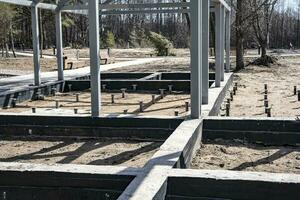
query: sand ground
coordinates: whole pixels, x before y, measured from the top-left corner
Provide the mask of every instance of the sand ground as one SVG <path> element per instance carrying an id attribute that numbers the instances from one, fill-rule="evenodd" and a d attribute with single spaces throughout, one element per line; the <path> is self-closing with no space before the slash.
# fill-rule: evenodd
<path id="1" fill-rule="evenodd" d="M 256 66 L 252 65 L 248 66 L 244 69 L 234 74 L 234 79 L 238 84 L 238 90 L 233 102 L 231 102 L 231 106 L 230 115 L 236 117 L 266 117 L 264 103 L 264 84 L 268 84 L 268 95 L 269 107 L 271 107 L 271 113 L 272 117 L 295 117 L 300 116 L 300 102 L 294 94 L 294 86 L 297 86 L 298 90 L 300 90 L 300 58 L 295 57 L 293 58 L 282 58 L 279 60 L 279 64 L 272 65 L 271 67 Z"/>
<path id="2" fill-rule="evenodd" d="M 76 140 L 46 141 L 31 141 L 27 139 L 25 140 L 0 140 L 0 162 L 14 162 L 52 164 L 56 163 L 65 164 L 75 164 L 98 165 L 118 165 L 132 167 L 143 167 L 146 163 L 154 154 L 158 149 L 161 144 L 160 142 L 143 142 L 120 140 L 105 139 L 99 140 L 86 140 L 82 141 Z"/>
<path id="3" fill-rule="evenodd" d="M 201 148 L 197 152 L 192 162 L 192 168 L 197 169 L 210 169 L 214 170 L 217 169 L 245 171 L 267 172 L 278 173 L 293 173 L 300 174 L 300 147 L 268 147 L 251 144 L 244 143 L 241 141 L 229 141 L 219 140 L 217 141 L 211 141 L 211 143 L 202 144 Z"/>
<path id="4" fill-rule="evenodd" d="M 153 64 L 157 67 L 152 70 L 150 63 L 144 66 L 136 66 L 124 68 L 124 72 L 131 71 L 141 72 L 145 71 L 164 71 L 164 68 L 168 67 L 168 71 L 177 69 L 181 71 L 184 70 L 188 70 L 189 62 L 189 49 L 175 49 L 173 50 L 177 57 L 167 57 L 163 63 L 159 62 Z M 111 63 L 133 60 L 139 58 L 143 58 L 153 56 L 155 56 L 155 50 L 152 48 L 137 48 L 133 49 L 112 49 L 109 57 L 106 49 L 101 49 L 100 54 L 102 58 L 108 58 L 108 62 Z M 0 57 L 0 73 L 5 74 L 6 73 L 20 75 L 33 73 L 33 61 L 32 57 L 27 57 L 19 56 L 16 58 L 11 57 L 9 58 L 4 58 Z M 77 60 L 77 49 L 64 48 L 64 55 L 68 57 L 67 62 L 73 62 L 74 64 L 73 69 L 89 66 L 89 49 L 87 48 L 79 49 L 79 60 Z M 53 56 L 53 50 L 49 49 L 43 51 L 44 55 L 51 56 L 49 59 L 49 57 L 41 58 L 41 71 L 45 72 L 49 71 L 53 71 L 57 70 L 57 65 L 55 56 Z M 23 53 L 32 53 L 32 51 L 26 51 Z M 104 61 L 101 62 L 104 64 Z"/>
<path id="5" fill-rule="evenodd" d="M 147 116 L 175 116 L 175 111 L 179 111 L 179 116 L 185 116 L 189 114 L 185 109 L 185 103 L 190 101 L 190 95 L 186 94 L 176 93 L 170 94 L 166 94 L 164 98 L 157 101 L 153 104 L 145 108 L 144 112 L 140 112 L 140 101 L 143 101 L 144 105 L 148 103 L 152 102 L 152 94 L 148 93 L 126 93 L 125 98 L 122 98 L 121 92 L 117 93 L 102 93 L 102 114 L 124 114 L 124 110 L 127 110 L 127 114 L 133 114 Z M 78 109 L 78 114 L 90 114 L 91 112 L 90 105 L 91 107 L 90 95 L 90 91 L 83 91 L 85 92 L 71 93 L 60 93 L 54 97 L 50 96 L 45 98 L 45 100 L 35 101 L 28 101 L 20 103 L 19 102 L 15 108 L 1 109 L 0 108 L 0 112 L 11 113 L 24 113 L 28 114 L 32 112 L 32 108 L 35 107 L 37 110 L 37 114 L 43 113 L 52 114 L 64 113 L 73 114 L 75 108 Z M 76 94 L 79 94 L 79 102 L 76 102 Z M 56 101 L 59 101 L 59 109 L 56 109 Z M 112 103 L 112 94 L 114 95 L 114 99 L 115 103 Z M 157 99 L 160 95 L 158 93 L 154 94 Z"/>
<path id="6" fill-rule="evenodd" d="M 165 57 L 164 56 L 163 61 L 148 63 L 141 66 L 141 65 L 126 67 L 121 68 L 117 69 L 110 70 L 109 72 L 169 72 L 186 71 L 190 71 L 190 58 L 188 57 Z"/>

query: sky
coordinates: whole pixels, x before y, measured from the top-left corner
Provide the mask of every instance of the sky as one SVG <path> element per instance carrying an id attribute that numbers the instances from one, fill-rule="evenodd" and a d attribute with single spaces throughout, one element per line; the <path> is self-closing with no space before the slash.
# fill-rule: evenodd
<path id="1" fill-rule="evenodd" d="M 288 2 L 286 3 L 291 7 L 293 8 L 297 8 L 299 4 L 299 0 L 283 0 Z"/>
<path id="2" fill-rule="evenodd" d="M 289 7 L 290 8 L 294 8 L 295 10 L 298 6 L 299 2 L 299 0 L 279 0 L 278 7 L 279 10 L 283 9 L 282 8 L 283 3 L 285 8 L 285 9 Z"/>
<path id="3" fill-rule="evenodd" d="M 291 7 L 296 7 L 297 5 L 296 1 L 297 2 L 298 1 L 292 0 L 283 0 L 288 2 L 286 3 Z"/>

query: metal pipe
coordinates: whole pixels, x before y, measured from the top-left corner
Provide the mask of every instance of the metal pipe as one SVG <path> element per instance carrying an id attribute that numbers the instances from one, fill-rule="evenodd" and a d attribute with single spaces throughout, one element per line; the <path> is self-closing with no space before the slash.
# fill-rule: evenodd
<path id="1" fill-rule="evenodd" d="M 143 106 L 143 101 L 141 101 L 139 102 L 140 108 L 140 112 L 143 112 L 144 111 Z"/>
<path id="2" fill-rule="evenodd" d="M 112 94 L 111 95 L 111 103 L 114 104 L 115 103 L 114 96 L 116 95 Z"/>
<path id="3" fill-rule="evenodd" d="M 229 117 L 230 115 L 230 104 L 226 103 L 226 116 Z"/>
<path id="4" fill-rule="evenodd" d="M 126 88 L 122 88 L 121 90 L 122 94 L 122 98 L 126 98 L 125 97 Z"/>

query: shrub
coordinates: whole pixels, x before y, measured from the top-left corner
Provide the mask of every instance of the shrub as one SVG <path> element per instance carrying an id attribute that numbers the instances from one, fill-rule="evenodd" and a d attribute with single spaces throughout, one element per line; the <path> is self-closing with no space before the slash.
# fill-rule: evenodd
<path id="1" fill-rule="evenodd" d="M 107 30 L 105 37 L 105 46 L 107 47 L 111 47 L 109 48 L 115 47 L 116 43 L 115 36 L 113 33 L 114 32 L 108 31 Z"/>
<path id="2" fill-rule="evenodd" d="M 165 37 L 163 35 L 153 32 L 149 32 L 149 40 L 154 46 L 158 56 L 168 56 L 170 55 L 170 51 L 173 47 L 172 43 Z"/>

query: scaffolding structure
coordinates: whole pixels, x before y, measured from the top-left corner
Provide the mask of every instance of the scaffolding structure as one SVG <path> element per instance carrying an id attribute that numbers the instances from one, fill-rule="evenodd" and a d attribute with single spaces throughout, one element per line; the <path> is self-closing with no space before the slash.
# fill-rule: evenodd
<path id="1" fill-rule="evenodd" d="M 99 117 L 101 113 L 101 91 L 100 68 L 100 56 L 99 15 L 113 15 L 159 13 L 189 13 L 191 20 L 191 118 L 196 119 L 201 118 L 201 104 L 208 104 L 209 76 L 209 26 L 210 12 L 214 12 L 216 21 L 215 25 L 216 35 L 215 41 L 216 45 L 216 49 L 215 60 L 216 64 L 215 69 L 215 87 L 221 87 L 221 82 L 224 81 L 224 73 L 230 72 L 230 23 L 231 9 L 224 0 L 191 0 L 187 2 L 167 3 L 151 3 L 129 4 L 123 4 L 117 3 L 113 0 L 107 0 L 101 4 L 98 0 L 84 0 L 80 3 L 75 4 L 68 0 L 60 0 L 55 4 L 43 3 L 42 0 L 0 0 L 0 2 L 23 6 L 31 7 L 32 32 L 34 71 L 34 85 L 41 86 L 40 51 L 39 36 L 38 9 L 45 9 L 55 12 L 56 32 L 57 64 L 58 80 L 64 81 L 63 56 L 62 21 L 61 17 L 63 12 L 85 15 L 88 17 L 89 25 L 90 70 L 91 80 L 91 105 L 92 117 Z"/>

